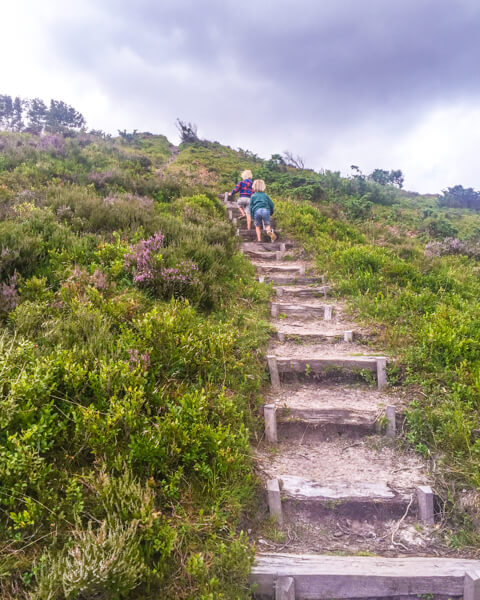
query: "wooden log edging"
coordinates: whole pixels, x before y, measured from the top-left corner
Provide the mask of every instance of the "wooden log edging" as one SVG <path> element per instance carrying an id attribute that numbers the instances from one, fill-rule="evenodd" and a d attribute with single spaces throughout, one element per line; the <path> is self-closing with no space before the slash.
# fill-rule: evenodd
<path id="1" fill-rule="evenodd" d="M 280 380 L 278 367 L 277 358 L 275 355 L 267 355 L 267 361 L 271 380 L 271 384 L 273 388 L 280 388 L 281 385 Z"/>
<path id="2" fill-rule="evenodd" d="M 277 427 L 276 404 L 268 404 L 264 406 L 264 418 L 265 432 L 266 440 L 271 443 L 277 443 L 278 441 Z"/>
<path id="3" fill-rule="evenodd" d="M 465 575 L 464 587 L 463 600 L 480 600 L 480 564 L 476 569 L 472 569 L 468 571 Z"/>
<path id="4" fill-rule="evenodd" d="M 282 505 L 281 498 L 280 487 L 278 479 L 272 479 L 267 482 L 267 500 L 270 513 L 272 517 L 276 518 L 278 524 L 281 526 L 283 525 L 283 520 Z"/>
<path id="5" fill-rule="evenodd" d="M 281 578 L 293 578 L 295 583 L 295 600 L 311 600 L 315 598 L 334 598 L 338 600 L 383 597 L 433 595 L 462 597 L 466 600 L 479 600 L 479 576 L 480 562 L 468 559 L 433 558 L 419 557 L 397 558 L 322 555 L 258 553 L 250 577 L 250 583 L 256 585 L 255 597 L 262 600 L 273 599 L 276 582 Z"/>
<path id="6" fill-rule="evenodd" d="M 295 583 L 294 578 L 290 577 L 279 577 L 275 583 L 275 600 L 295 600 Z"/>
<path id="7" fill-rule="evenodd" d="M 385 435 L 389 438 L 394 438 L 396 435 L 396 406 L 390 405 L 386 407 L 385 415 L 387 421 Z"/>
<path id="8" fill-rule="evenodd" d="M 418 507 L 419 520 L 426 525 L 434 525 L 434 494 L 432 488 L 429 486 L 419 486 L 416 491 Z"/>

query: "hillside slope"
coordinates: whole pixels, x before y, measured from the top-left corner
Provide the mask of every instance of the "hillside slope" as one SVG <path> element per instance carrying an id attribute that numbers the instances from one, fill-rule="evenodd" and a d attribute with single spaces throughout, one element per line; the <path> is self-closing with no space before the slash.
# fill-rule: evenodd
<path id="1" fill-rule="evenodd" d="M 472 515 L 444 534 L 451 545 L 477 544 L 475 526 L 480 480 L 478 453 L 480 357 L 478 255 L 480 217 L 473 210 L 440 208 L 436 200 L 357 178 L 290 168 L 277 155 L 265 161 L 247 151 L 230 149 L 215 142 L 182 145 L 177 152 L 163 135 L 129 134 L 116 139 L 89 134 L 39 136 L 1 133 L 0 138 L 0 268 L 0 309 L 3 328 L 0 473 L 2 598 L 158 598 L 249 598 L 247 578 L 253 554 L 243 530 L 257 489 L 251 466 L 250 440 L 255 436 L 261 391 L 267 379 L 262 359 L 269 329 L 264 320 L 270 289 L 255 280 L 253 268 L 239 252 L 234 228 L 228 224 L 217 194 L 232 189 L 244 167 L 265 180 L 276 205 L 277 223 L 295 237 L 350 302 L 349 311 L 376 333 L 375 342 L 400 358 L 389 374 L 412 401 L 407 417 L 407 437 L 419 453 L 442 464 L 440 484 L 450 512 L 460 502 Z"/>

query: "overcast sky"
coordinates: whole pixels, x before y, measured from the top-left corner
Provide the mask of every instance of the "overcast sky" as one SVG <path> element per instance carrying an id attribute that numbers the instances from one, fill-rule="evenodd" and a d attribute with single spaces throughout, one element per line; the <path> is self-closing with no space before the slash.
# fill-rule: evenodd
<path id="1" fill-rule="evenodd" d="M 406 189 L 435 193 L 457 183 L 480 190 L 480 0 L 74 0 L 2 0 L 0 94 L 64 100 L 85 115 L 89 127 L 115 133 L 120 129 L 147 131 L 165 134 L 177 144 L 176 118 L 196 123 L 200 137 L 253 151 L 263 157 L 288 150 L 305 158 L 306 166 L 349 173 L 353 163 L 369 174 L 374 168 L 403 169 Z"/>

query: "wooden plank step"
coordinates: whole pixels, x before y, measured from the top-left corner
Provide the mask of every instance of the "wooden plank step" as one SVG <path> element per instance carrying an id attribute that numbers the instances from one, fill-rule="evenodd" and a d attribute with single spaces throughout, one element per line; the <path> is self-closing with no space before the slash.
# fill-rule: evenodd
<path id="1" fill-rule="evenodd" d="M 337 356 L 331 355 L 320 357 L 308 357 L 302 358 L 296 357 L 292 358 L 286 357 L 277 357 L 277 362 L 279 373 L 284 373 L 292 371 L 302 373 L 308 370 L 312 372 L 322 371 L 329 367 L 362 370 L 377 371 L 377 357 L 363 356 Z"/>
<path id="2" fill-rule="evenodd" d="M 284 332 L 278 327 L 274 327 L 277 331 L 277 340 L 282 343 L 291 341 L 295 341 L 297 343 L 307 345 L 317 343 L 326 342 L 334 344 L 342 340 L 346 340 L 344 331 L 328 331 L 322 332 L 318 331 L 299 331 L 297 330 L 293 331 L 288 330 Z M 349 332 L 353 335 L 353 332 Z"/>
<path id="3" fill-rule="evenodd" d="M 271 302 L 271 316 L 276 317 L 279 315 L 284 315 L 300 317 L 304 319 L 309 318 L 321 317 L 327 320 L 331 320 L 333 313 L 333 309 L 332 305 L 314 304 L 313 303 L 307 304 L 294 303 L 290 304 L 277 302 Z"/>
<path id="4" fill-rule="evenodd" d="M 276 264 L 270 263 L 268 264 L 257 261 L 252 261 L 252 263 L 257 269 L 258 273 L 269 274 L 284 274 L 286 275 L 294 273 L 300 275 L 305 275 L 305 267 L 306 266 L 294 263 L 290 264 Z"/>
<path id="5" fill-rule="evenodd" d="M 294 258 L 294 255 L 279 251 L 270 251 L 272 252 L 261 250 L 263 251 L 257 251 L 249 249 L 243 249 L 243 253 L 251 258 L 265 260 L 269 260 L 273 261 L 282 260 L 289 257 Z"/>
<path id="6" fill-rule="evenodd" d="M 283 440 L 300 440 L 304 442 L 316 440 L 327 440 L 336 436 L 347 437 L 351 439 L 357 439 L 363 436 L 370 435 L 377 431 L 377 412 L 361 412 L 350 409 L 328 408 L 299 408 L 279 407 L 277 411 L 277 425 L 278 437 Z"/>
<path id="7" fill-rule="evenodd" d="M 285 517 L 294 520 L 302 516 L 310 520 L 317 520 L 333 512 L 340 518 L 349 518 L 361 516 L 362 519 L 377 520 L 382 521 L 400 517 L 404 514 L 411 500 L 411 493 L 405 490 L 394 489 L 384 482 L 359 482 L 339 481 L 326 483 L 286 474 L 279 474 L 278 478 L 282 502 L 282 510 Z M 416 505 L 411 507 L 412 514 L 416 509 Z"/>
<path id="8" fill-rule="evenodd" d="M 331 287 L 327 285 L 321 286 L 276 286 L 275 291 L 278 298 L 282 298 L 286 296 L 291 297 L 293 296 L 299 298 L 318 298 L 327 296 L 331 291 Z"/>
<path id="9" fill-rule="evenodd" d="M 372 433 L 387 433 L 388 418 L 387 411 L 395 410 L 392 421 L 404 413 L 400 402 L 396 408 L 393 398 L 366 385 L 353 385 L 335 386 L 314 383 L 302 385 L 284 385 L 278 390 L 269 393 L 264 412 L 266 426 L 268 417 L 277 436 L 276 440 L 271 439 L 266 428 L 266 440 L 271 442 L 299 439 L 304 443 L 342 438 L 356 439 Z"/>
<path id="10" fill-rule="evenodd" d="M 297 356 L 290 357 L 269 355 L 270 359 L 269 362 L 270 374 L 276 368 L 278 377 L 288 377 L 292 375 L 304 377 L 308 377 L 312 375 L 317 375 L 328 376 L 334 378 L 339 378 L 342 374 L 355 375 L 359 375 L 359 371 L 370 371 L 376 373 L 378 389 L 383 389 L 387 383 L 386 376 L 386 358 L 382 357 L 335 355 L 319 355 L 301 358 Z"/>
<path id="11" fill-rule="evenodd" d="M 309 320 L 285 318 L 277 318 L 272 324 L 277 332 L 277 338 L 282 344 L 292 339 L 297 344 L 301 343 L 318 344 L 325 341 L 333 343 L 339 343 L 343 340 L 347 344 L 355 342 L 360 342 L 366 337 L 363 330 L 358 331 L 354 331 L 354 326 L 349 320 L 345 320 L 341 314 L 336 313 L 331 320 Z"/>
<path id="12" fill-rule="evenodd" d="M 289 250 L 294 248 L 294 244 L 289 241 L 282 242 L 278 241 L 273 242 L 269 241 L 270 242 L 243 242 L 241 246 L 242 250 L 265 251 L 271 252 L 272 251 L 282 251 Z"/>
<path id="13" fill-rule="evenodd" d="M 267 283 L 271 283 L 284 286 L 293 285 L 303 285 L 324 283 L 324 276 L 303 276 L 299 274 L 278 273 L 268 273 L 259 276 L 259 280 L 262 280 Z"/>
<path id="14" fill-rule="evenodd" d="M 289 577 L 294 578 L 295 588 L 295 600 L 349 600 L 394 598 L 399 599 L 425 597 L 430 599 L 441 598 L 462 598 L 472 576 L 466 577 L 467 572 L 476 574 L 480 567 L 480 561 L 458 558 L 437 558 L 421 557 L 389 558 L 358 556 L 348 556 L 262 553 L 257 555 L 250 576 L 250 582 L 254 587 L 255 598 L 259 600 L 273 600 L 275 585 L 278 578 Z"/>
<path id="15" fill-rule="evenodd" d="M 239 235 L 243 240 L 248 241 L 256 240 L 256 233 L 255 229 L 248 230 L 238 225 L 239 232 L 238 230 Z M 264 230 L 262 230 L 262 240 L 266 241 L 261 243 L 268 243 L 269 238 Z M 275 228 L 274 227 L 276 235 L 280 237 L 281 231 Z M 241 224 L 244 221 L 240 221 Z M 271 243 L 276 243 L 275 241 Z"/>

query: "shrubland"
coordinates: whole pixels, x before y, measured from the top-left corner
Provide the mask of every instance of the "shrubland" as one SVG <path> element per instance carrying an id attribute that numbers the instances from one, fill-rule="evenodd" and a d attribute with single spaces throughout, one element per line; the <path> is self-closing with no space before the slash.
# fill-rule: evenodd
<path id="1" fill-rule="evenodd" d="M 79 598 L 248 598 L 246 579 L 253 553 L 239 522 L 256 491 L 248 444 L 255 424 L 258 396 L 266 375 L 260 355 L 268 333 L 263 319 L 269 291 L 254 280 L 252 267 L 238 251 L 233 229 L 227 224 L 221 204 L 209 190 L 162 172 L 171 153 L 165 138 L 139 134 L 130 139 L 84 134 L 54 137 L 10 133 L 1 135 L 0 310 L 1 321 L 0 414 L 0 586 L 2 598 L 49 600 Z"/>
<path id="2" fill-rule="evenodd" d="M 0 317 L 1 321 L 0 416 L 0 586 L 2 598 L 38 600 L 168 598 L 212 600 L 249 598 L 247 577 L 254 552 L 244 531 L 244 516 L 254 510 L 256 486 L 249 452 L 265 373 L 261 355 L 269 333 L 265 321 L 269 289 L 255 281 L 253 269 L 241 254 L 216 194 L 231 190 L 245 167 L 266 181 L 280 227 L 300 241 L 334 285 L 335 293 L 349 299 L 352 312 L 376 334 L 375 346 L 397 357 L 389 377 L 393 385 L 404 385 L 411 397 L 406 426 L 407 439 L 418 451 L 432 459 L 446 477 L 445 500 L 453 506 L 460 490 L 480 487 L 478 398 L 480 389 L 479 268 L 480 217 L 475 211 L 446 205 L 433 196 L 421 196 L 362 176 L 358 169 L 347 179 L 336 172 L 294 168 L 276 154 L 264 161 L 251 152 L 201 140 L 173 148 L 165 137 L 125 131 L 115 138 L 100 133 L 0 133 Z M 467 521 L 449 539 L 456 546 L 473 540 Z"/>

